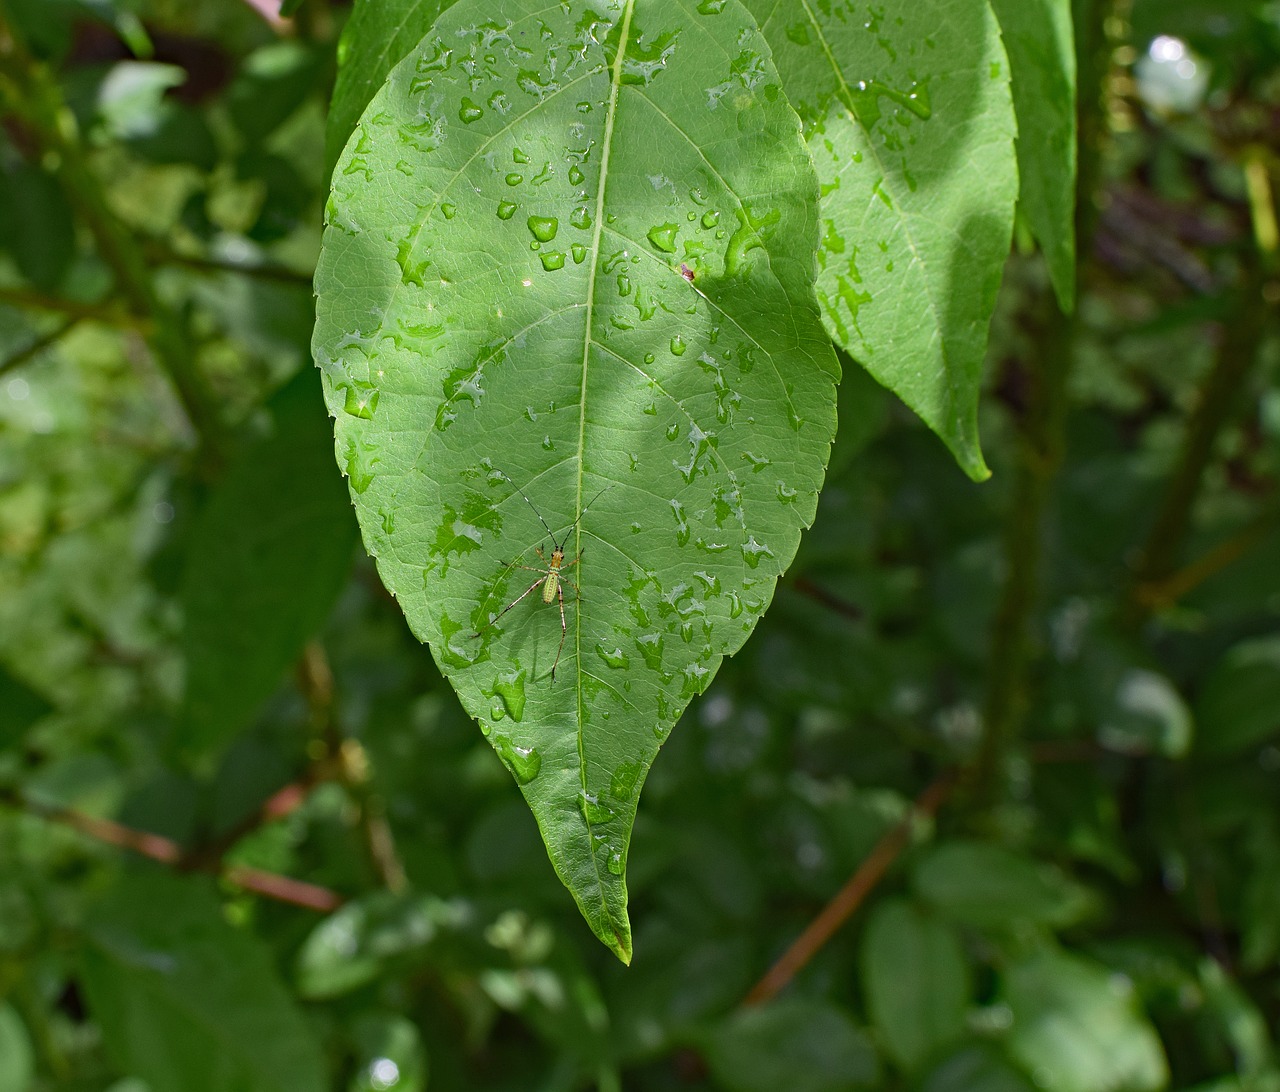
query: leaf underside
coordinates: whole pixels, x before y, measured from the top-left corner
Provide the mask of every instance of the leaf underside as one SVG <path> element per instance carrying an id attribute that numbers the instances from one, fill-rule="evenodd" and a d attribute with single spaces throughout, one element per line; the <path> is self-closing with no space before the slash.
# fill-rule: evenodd
<path id="1" fill-rule="evenodd" d="M 519 784 L 538 821 L 552 861 L 595 933 L 625 961 L 631 955 L 624 868 L 639 789 L 659 747 L 686 706 L 751 632 L 814 514 L 835 423 L 836 361 L 812 296 L 818 181 L 762 37 L 738 0 L 654 0 L 586 6 L 464 0 L 447 11 L 371 100 L 338 165 L 317 281 L 318 319 L 313 346 L 365 541 L 387 586 Z M 559 600 L 544 578 L 554 540 L 563 544 L 564 647 Z"/>

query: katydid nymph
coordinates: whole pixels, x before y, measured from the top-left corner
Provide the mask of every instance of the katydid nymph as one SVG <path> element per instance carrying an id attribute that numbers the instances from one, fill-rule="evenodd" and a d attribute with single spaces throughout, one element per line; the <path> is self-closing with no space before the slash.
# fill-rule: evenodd
<path id="1" fill-rule="evenodd" d="M 567 634 L 563 586 L 566 582 L 573 588 L 577 599 L 581 599 L 579 586 L 565 576 L 565 570 L 581 562 L 581 553 L 571 561 L 565 563 L 565 548 L 571 533 L 594 502 L 612 487 L 612 483 L 600 489 L 583 508 L 559 541 L 532 501 L 516 486 L 517 490 L 532 510 L 546 531 L 553 546 L 549 559 L 540 544 L 535 550 L 544 567 L 517 565 L 511 567 L 539 573 L 539 577 L 476 632 L 470 635 L 472 639 L 477 639 L 496 624 L 502 617 L 541 586 L 541 601 L 548 606 L 554 601 L 558 603 L 562 631 L 562 635 L 550 675 L 553 682 Z"/>

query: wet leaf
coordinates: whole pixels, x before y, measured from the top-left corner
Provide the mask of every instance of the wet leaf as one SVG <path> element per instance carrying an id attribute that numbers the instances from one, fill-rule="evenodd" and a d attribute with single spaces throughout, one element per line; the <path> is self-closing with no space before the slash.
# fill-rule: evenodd
<path id="1" fill-rule="evenodd" d="M 882 7 L 748 0 L 773 50 L 789 98 L 801 116 L 822 185 L 822 242 L 817 294 L 831 335 L 879 381 L 900 396 L 948 446 L 963 469 L 976 480 L 989 475 L 978 446 L 977 407 L 989 320 L 1009 249 L 1018 184 L 1008 66 L 996 20 L 987 4 L 970 0 L 931 0 L 899 5 L 891 16 Z"/>
<path id="2" fill-rule="evenodd" d="M 811 297 L 817 185 L 799 130 L 751 17 L 736 0 L 691 0 L 546 10 L 512 0 L 496 5 L 468 1 L 449 9 L 370 103 L 338 166 L 319 271 L 315 351 L 367 547 L 411 624 L 523 788 L 557 870 L 595 931 L 625 961 L 631 952 L 624 867 L 639 790 L 659 746 L 686 706 L 752 631 L 813 514 L 835 425 L 836 361 Z M 556 545 L 563 546 L 563 621 L 557 588 L 538 584 Z"/>

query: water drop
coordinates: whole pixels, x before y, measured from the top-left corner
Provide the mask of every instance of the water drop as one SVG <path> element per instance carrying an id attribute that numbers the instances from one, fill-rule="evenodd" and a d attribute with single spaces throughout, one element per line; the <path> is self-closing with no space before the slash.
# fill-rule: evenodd
<path id="1" fill-rule="evenodd" d="M 609 650 L 598 644 L 596 648 L 597 653 L 606 665 L 614 669 L 629 669 L 629 659 L 620 647 Z"/>
<path id="2" fill-rule="evenodd" d="M 519 668 L 498 675 L 493 684 L 493 694 L 500 698 L 507 713 L 516 721 L 522 720 L 526 701 L 525 686 L 525 672 Z"/>
<path id="3" fill-rule="evenodd" d="M 700 14 L 707 15 L 712 15 L 719 14 L 725 6 L 726 0 L 702 0 L 697 9 Z"/>
<path id="4" fill-rule="evenodd" d="M 663 642 L 661 635 L 652 632 L 636 638 L 635 642 L 644 659 L 646 666 L 655 671 L 660 671 L 662 666 Z"/>
<path id="5" fill-rule="evenodd" d="M 579 206 L 570 214 L 570 223 L 576 228 L 582 230 L 586 230 L 590 228 L 592 224 L 592 220 L 587 208 L 584 206 Z"/>
<path id="6" fill-rule="evenodd" d="M 769 547 L 756 541 L 753 536 L 749 536 L 748 541 L 742 547 L 742 553 L 747 565 L 753 569 L 758 567 L 761 557 L 774 557 L 773 553 Z"/>
<path id="7" fill-rule="evenodd" d="M 456 205 L 449 203 L 445 203 L 441 205 L 441 210 L 444 216 L 447 220 L 451 220 L 455 217 L 457 210 Z"/>
<path id="8" fill-rule="evenodd" d="M 501 201 L 497 208 L 497 215 L 500 220 L 509 220 L 514 214 L 519 206 L 515 202 Z"/>
<path id="9" fill-rule="evenodd" d="M 360 419 L 372 419 L 377 408 L 380 394 L 379 390 L 369 383 L 362 381 L 353 381 L 347 386 L 344 407 L 345 412 Z"/>
<path id="10" fill-rule="evenodd" d="M 580 167 L 575 164 L 569 169 L 568 177 L 571 184 L 576 186 L 582 183 L 585 177 Z"/>
<path id="11" fill-rule="evenodd" d="M 536 748 L 522 748 L 517 746 L 504 736 L 492 736 L 491 741 L 501 758 L 511 771 L 519 784 L 526 785 L 536 778 L 540 770 L 542 759 Z"/>
<path id="12" fill-rule="evenodd" d="M 551 271 L 562 269 L 565 264 L 566 257 L 564 252 L 554 251 L 541 254 L 541 262 L 544 270 Z"/>
<path id="13" fill-rule="evenodd" d="M 461 101 L 461 106 L 459 112 L 459 116 L 460 120 L 467 124 L 472 123 L 481 119 L 484 113 L 483 109 L 473 102 L 470 98 L 464 97 Z"/>
<path id="14" fill-rule="evenodd" d="M 708 229 L 714 228 L 719 223 L 719 212 L 711 210 L 703 214 L 700 221 L 703 228 Z"/>
<path id="15" fill-rule="evenodd" d="M 655 248 L 666 253 L 674 253 L 676 249 L 676 238 L 678 231 L 678 225 L 671 223 L 666 223 L 649 229 L 647 236 Z"/>
<path id="16" fill-rule="evenodd" d="M 517 147 L 513 149 L 512 157 L 514 162 L 520 164 L 530 164 L 532 159 L 520 148 Z"/>
<path id="17" fill-rule="evenodd" d="M 600 804 L 596 796 L 582 789 L 579 794 L 579 806 L 585 820 L 591 825 L 606 823 L 613 816 L 613 812 L 607 806 Z"/>
<path id="18" fill-rule="evenodd" d="M 539 242 L 549 242 L 554 239 L 558 231 L 558 221 L 555 217 L 535 216 L 530 216 L 527 221 L 528 229 Z"/>
<path id="19" fill-rule="evenodd" d="M 505 180 L 507 185 L 513 187 L 521 184 L 524 180 L 522 175 L 518 173 L 513 172 L 506 175 Z"/>
<path id="20" fill-rule="evenodd" d="M 676 335 L 671 339 L 670 346 L 671 353 L 676 356 L 682 356 L 686 352 L 687 346 L 684 340 L 680 335 Z"/>
<path id="21" fill-rule="evenodd" d="M 580 264 L 585 260 L 587 249 L 583 244 L 575 243 L 570 247 L 575 264 Z"/>

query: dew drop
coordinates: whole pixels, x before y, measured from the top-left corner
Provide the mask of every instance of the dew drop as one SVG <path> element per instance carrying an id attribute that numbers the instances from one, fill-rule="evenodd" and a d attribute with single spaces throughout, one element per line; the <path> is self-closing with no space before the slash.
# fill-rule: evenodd
<path id="1" fill-rule="evenodd" d="M 457 209 L 456 205 L 449 203 L 445 203 L 441 205 L 441 210 L 444 216 L 447 220 L 452 220 L 456 215 Z"/>
<path id="2" fill-rule="evenodd" d="M 497 210 L 497 217 L 502 220 L 510 220 L 519 206 L 513 202 L 504 201 L 499 203 Z"/>
<path id="3" fill-rule="evenodd" d="M 521 184 L 524 180 L 522 175 L 518 173 L 513 172 L 506 175 L 505 180 L 507 185 L 513 187 Z"/>
<path id="4" fill-rule="evenodd" d="M 472 123 L 481 119 L 484 113 L 483 109 L 469 98 L 465 97 L 461 101 L 461 106 L 459 112 L 459 116 L 460 120 L 467 124 Z"/>
<path id="5" fill-rule="evenodd" d="M 676 356 L 682 356 L 686 352 L 687 346 L 684 340 L 680 335 L 676 335 L 671 339 L 670 346 L 671 353 Z"/>
<path id="6" fill-rule="evenodd" d="M 571 247 L 571 251 L 575 264 L 580 264 L 585 260 L 587 249 L 583 244 L 575 243 Z"/>
<path id="7" fill-rule="evenodd" d="M 580 167 L 575 164 L 569 169 L 568 177 L 571 184 L 576 186 L 582 183 L 585 177 Z"/>
<path id="8" fill-rule="evenodd" d="M 649 229 L 647 236 L 649 240 L 655 248 L 666 253 L 674 253 L 676 249 L 676 238 L 678 231 L 678 225 L 671 223 L 666 223 Z"/>
<path id="9" fill-rule="evenodd" d="M 544 270 L 549 271 L 554 271 L 564 268 L 566 257 L 564 252 L 556 251 L 543 253 L 541 256 L 541 262 Z"/>
<path id="10" fill-rule="evenodd" d="M 608 650 L 601 645 L 597 645 L 596 650 L 599 656 L 608 667 L 615 669 L 628 669 L 630 664 L 629 658 L 620 647 Z"/>
<path id="11" fill-rule="evenodd" d="M 708 229 L 714 228 L 719 222 L 719 211 L 709 210 L 702 215 L 701 220 L 701 224 L 703 228 Z"/>
<path id="12" fill-rule="evenodd" d="M 557 219 L 553 217 L 537 216 L 530 216 L 527 221 L 528 229 L 539 242 L 549 242 L 554 239 L 558 231 L 559 224 Z"/>

